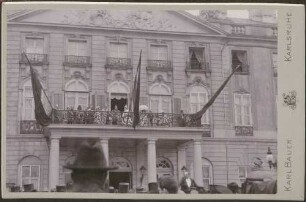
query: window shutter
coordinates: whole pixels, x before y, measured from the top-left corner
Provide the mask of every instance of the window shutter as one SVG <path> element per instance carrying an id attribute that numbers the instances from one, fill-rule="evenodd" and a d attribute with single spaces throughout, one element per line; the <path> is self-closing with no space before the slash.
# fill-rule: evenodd
<path id="1" fill-rule="evenodd" d="M 55 106 L 53 106 L 55 109 L 58 104 L 58 109 L 63 109 L 63 95 L 60 93 L 55 93 L 53 96 L 53 105 Z"/>
<path id="2" fill-rule="evenodd" d="M 98 106 L 102 109 L 106 107 L 105 102 L 105 96 L 103 95 L 96 95 L 96 106 Z"/>
<path id="3" fill-rule="evenodd" d="M 140 105 L 144 105 L 148 106 L 148 98 L 146 97 L 140 97 Z"/>
<path id="4" fill-rule="evenodd" d="M 174 98 L 174 104 L 173 102 L 174 106 L 174 113 L 176 114 L 180 114 L 181 108 L 181 99 L 179 98 Z"/>

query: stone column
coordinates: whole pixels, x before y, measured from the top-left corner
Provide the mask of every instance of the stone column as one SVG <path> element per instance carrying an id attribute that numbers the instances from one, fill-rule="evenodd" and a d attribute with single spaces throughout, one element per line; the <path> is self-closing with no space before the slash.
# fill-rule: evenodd
<path id="1" fill-rule="evenodd" d="M 193 162 L 194 166 L 194 177 L 195 183 L 199 186 L 203 187 L 203 181 L 202 164 L 202 160 L 201 143 L 201 139 L 195 139 L 194 142 L 194 158 Z"/>
<path id="2" fill-rule="evenodd" d="M 156 163 L 156 139 L 148 139 L 147 144 L 147 156 L 148 166 L 147 170 L 148 178 L 148 183 L 157 182 L 157 178 Z"/>
<path id="3" fill-rule="evenodd" d="M 51 136 L 50 142 L 50 146 L 49 163 L 49 191 L 56 189 L 56 185 L 60 184 L 59 183 L 59 153 L 60 147 L 59 149 L 60 138 L 52 138 Z"/>
<path id="4" fill-rule="evenodd" d="M 107 138 L 102 138 L 104 139 L 100 139 L 101 146 L 104 154 L 107 166 L 109 166 L 109 144 L 108 146 L 109 139 Z"/>
<path id="5" fill-rule="evenodd" d="M 178 167 L 177 165 L 178 173 L 178 181 L 179 183 L 182 178 L 183 176 L 182 170 L 181 170 L 183 166 L 187 167 L 186 162 L 186 148 L 184 146 L 180 146 L 177 148 L 178 152 L 177 150 L 178 154 Z"/>

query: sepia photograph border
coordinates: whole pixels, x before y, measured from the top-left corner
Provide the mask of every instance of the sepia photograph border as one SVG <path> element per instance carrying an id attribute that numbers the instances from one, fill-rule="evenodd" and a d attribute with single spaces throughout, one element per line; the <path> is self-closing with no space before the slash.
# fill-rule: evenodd
<path id="1" fill-rule="evenodd" d="M 193 4 L 177 3 L 173 4 L 169 3 L 127 3 L 63 2 L 20 2 L 10 3 L 2 3 L 2 41 L 1 86 L 2 90 L 1 109 L 1 119 L 2 123 L 1 132 L 1 160 L 1 176 L 2 198 L 48 198 L 71 199 L 122 199 L 163 200 L 183 200 L 232 199 L 255 200 L 304 200 L 305 158 L 305 48 L 305 11 L 303 5 L 287 4 L 273 4 L 251 3 L 246 4 L 236 3 L 209 3 L 211 4 L 197 3 Z M 179 194 L 174 195 L 168 194 L 133 194 L 87 193 L 32 192 L 26 193 L 15 193 L 7 192 L 6 188 L 6 112 L 7 102 L 6 97 L 7 85 L 6 81 L 7 65 L 6 51 L 7 41 L 7 10 L 24 9 L 97 9 L 103 7 L 105 9 L 113 9 L 174 10 L 199 10 L 199 6 L 209 10 L 217 9 L 219 10 L 266 9 L 277 10 L 278 16 L 278 88 L 278 94 L 279 98 L 278 102 L 277 155 L 277 194 L 191 194 L 187 195 Z M 296 107 L 293 109 L 284 102 L 283 96 L 293 91 L 296 93 Z M 288 54 L 292 57 L 288 62 L 286 58 Z M 290 191 L 286 187 L 290 186 Z"/>

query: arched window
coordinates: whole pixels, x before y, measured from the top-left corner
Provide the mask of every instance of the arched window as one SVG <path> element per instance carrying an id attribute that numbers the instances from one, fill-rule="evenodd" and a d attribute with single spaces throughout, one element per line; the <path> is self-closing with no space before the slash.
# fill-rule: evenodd
<path id="1" fill-rule="evenodd" d="M 166 113 L 170 113 L 172 112 L 171 103 L 171 91 L 169 87 L 164 84 L 157 83 L 159 84 L 153 84 L 151 87 L 149 92 L 150 96 L 150 108 L 153 113 L 159 113 L 163 112 Z"/>
<path id="2" fill-rule="evenodd" d="M 164 176 L 172 176 L 173 174 L 173 167 L 171 161 L 166 158 L 162 157 L 158 157 L 156 160 L 157 176 L 157 178 Z"/>
<path id="3" fill-rule="evenodd" d="M 81 109 L 84 110 L 88 107 L 89 95 L 88 91 L 88 87 L 85 82 L 82 81 L 78 79 L 79 80 L 73 80 L 69 82 L 66 84 L 65 93 L 65 106 L 67 107 L 71 107 L 76 110 L 79 105 L 83 108 Z"/>
<path id="4" fill-rule="evenodd" d="M 212 164 L 208 159 L 204 158 L 202 158 L 202 166 L 203 180 L 203 184 L 205 188 L 209 188 L 209 185 L 212 184 L 213 184 L 213 168 Z"/>
<path id="5" fill-rule="evenodd" d="M 208 92 L 206 88 L 202 86 L 193 86 L 190 90 L 189 96 L 190 109 L 190 113 L 195 113 L 199 111 L 208 101 Z M 201 123 L 204 124 L 209 124 L 209 110 L 207 110 L 205 114 L 202 116 Z"/>
<path id="6" fill-rule="evenodd" d="M 19 178 L 18 180 L 20 185 L 23 187 L 23 185 L 28 184 L 34 184 L 34 190 L 35 188 L 38 192 L 40 188 L 41 170 L 41 161 L 38 157 L 34 156 L 26 156 L 28 157 L 24 157 L 19 163 L 19 167 L 18 165 L 19 171 Z"/>

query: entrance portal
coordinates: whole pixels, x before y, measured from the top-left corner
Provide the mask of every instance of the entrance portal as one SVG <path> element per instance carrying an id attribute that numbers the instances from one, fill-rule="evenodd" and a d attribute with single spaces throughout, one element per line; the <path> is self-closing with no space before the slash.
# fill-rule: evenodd
<path id="1" fill-rule="evenodd" d="M 109 186 L 111 186 L 115 188 L 115 189 L 119 189 L 119 183 L 126 182 L 124 183 L 129 183 L 129 189 L 133 188 L 132 187 L 132 173 L 130 172 L 110 172 L 109 175 Z"/>

